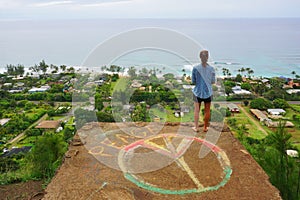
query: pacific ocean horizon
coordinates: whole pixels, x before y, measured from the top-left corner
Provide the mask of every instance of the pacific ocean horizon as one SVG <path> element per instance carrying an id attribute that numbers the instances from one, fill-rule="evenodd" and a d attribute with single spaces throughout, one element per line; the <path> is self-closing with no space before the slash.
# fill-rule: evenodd
<path id="1" fill-rule="evenodd" d="M 84 60 L 95 47 L 112 36 L 135 28 L 154 27 L 170 29 L 184 34 L 193 39 L 210 51 L 211 60 L 215 67 L 220 69 L 224 68 L 228 68 L 232 75 L 237 74 L 240 68 L 251 68 L 254 72 L 253 76 L 261 76 L 265 77 L 282 76 L 292 77 L 291 71 L 295 71 L 299 76 L 300 72 L 300 18 L 287 19 L 117 19 L 71 20 L 27 21 L 0 21 L 0 68 L 0 72 L 4 71 L 7 64 L 21 64 L 28 67 L 38 64 L 41 60 L 45 60 L 49 64 L 73 66 L 81 66 Z M 114 63 L 125 67 L 129 67 L 133 65 L 144 66 L 149 66 L 149 63 L 158 63 L 157 68 L 162 64 L 167 66 L 179 72 L 188 64 L 172 58 L 166 60 L 164 54 L 157 53 L 154 60 L 149 59 L 148 51 L 141 51 L 128 56 L 117 59 Z M 194 60 L 190 63 L 196 63 L 200 61 Z"/>

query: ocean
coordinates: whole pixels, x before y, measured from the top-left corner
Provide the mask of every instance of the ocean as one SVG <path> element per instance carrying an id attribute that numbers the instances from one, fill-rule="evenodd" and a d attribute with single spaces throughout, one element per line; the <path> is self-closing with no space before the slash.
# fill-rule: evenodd
<path id="1" fill-rule="evenodd" d="M 240 68 L 250 68 L 255 72 L 251 75 L 266 77 L 281 76 L 294 77 L 290 72 L 294 71 L 300 76 L 300 18 L 288 19 L 107 19 L 63 20 L 7 21 L 0 21 L 0 71 L 4 71 L 7 64 L 21 64 L 28 68 L 44 60 L 49 64 L 73 66 L 82 66 L 89 55 L 97 46 L 113 36 L 133 29 L 149 27 L 161 28 L 174 31 L 184 35 L 196 41 L 210 52 L 210 61 L 219 71 L 219 75 L 222 75 L 221 68 L 228 68 L 232 75 L 237 74 Z M 178 56 L 168 52 L 150 49 L 140 49 L 125 55 L 121 55 L 111 63 L 125 67 L 140 66 L 168 69 L 180 72 L 184 69 L 189 73 L 190 66 L 200 61 L 194 59 L 187 62 Z M 174 45 L 180 48 L 181 42 L 174 41 Z M 189 53 L 198 55 L 198 51 Z M 118 49 L 118 45 L 112 47 Z"/>

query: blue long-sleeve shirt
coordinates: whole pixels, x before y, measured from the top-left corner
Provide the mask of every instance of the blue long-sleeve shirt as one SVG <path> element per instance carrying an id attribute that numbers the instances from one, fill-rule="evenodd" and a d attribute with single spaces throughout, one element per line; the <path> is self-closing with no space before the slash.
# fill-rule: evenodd
<path id="1" fill-rule="evenodd" d="M 213 93 L 212 86 L 215 82 L 215 71 L 213 67 L 207 64 L 205 67 L 200 64 L 198 65 L 193 67 L 192 74 L 192 83 L 196 85 L 195 86 L 192 91 L 193 91 L 194 95 L 200 98 L 201 98 L 205 99 L 211 97 Z"/>

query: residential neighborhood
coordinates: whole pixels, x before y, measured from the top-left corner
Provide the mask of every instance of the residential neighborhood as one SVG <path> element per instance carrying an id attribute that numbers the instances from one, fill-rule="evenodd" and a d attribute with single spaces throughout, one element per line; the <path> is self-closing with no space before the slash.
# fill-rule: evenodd
<path id="1" fill-rule="evenodd" d="M 51 72 L 49 65 L 42 61 L 31 73 L 10 75 L 6 73 L 0 75 L 0 93 L 1 97 L 0 106 L 0 134 L 1 166 L 0 183 L 7 184 L 23 178 L 29 174 L 21 173 L 24 169 L 31 171 L 33 178 L 43 178 L 47 167 L 39 168 L 46 161 L 40 162 L 37 151 L 54 142 L 59 152 L 54 159 L 60 161 L 77 130 L 84 129 L 86 124 L 93 122 L 120 122 L 124 123 L 131 122 L 149 122 L 159 123 L 174 122 L 181 123 L 194 122 L 194 105 L 192 95 L 191 76 L 170 73 L 160 74 L 156 68 L 151 69 L 130 67 L 127 71 L 117 66 L 106 68 L 100 73 L 85 71 L 76 71 L 71 67 L 61 66 L 61 71 L 57 73 L 56 68 Z M 251 146 L 248 141 L 259 143 L 269 136 L 277 129 L 283 126 L 291 136 L 291 143 L 295 149 L 300 148 L 300 110 L 299 79 L 294 79 L 278 77 L 249 77 L 238 75 L 234 77 L 218 77 L 216 83 L 213 87 L 214 94 L 211 110 L 211 122 L 225 122 L 233 134 L 251 151 Z M 12 168 L 20 173 L 18 178 L 13 175 Z M 51 168 L 50 177 L 56 172 Z M 203 109 L 199 120 L 203 120 Z M 48 157 L 50 152 L 46 151 L 44 156 Z M 20 163 L 27 163 L 25 166 Z"/>

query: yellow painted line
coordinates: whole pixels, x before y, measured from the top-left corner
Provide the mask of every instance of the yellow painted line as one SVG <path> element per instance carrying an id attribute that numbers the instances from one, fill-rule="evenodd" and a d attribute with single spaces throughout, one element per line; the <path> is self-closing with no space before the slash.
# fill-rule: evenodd
<path id="1" fill-rule="evenodd" d="M 189 167 L 186 163 L 184 159 L 184 157 L 180 157 L 178 160 L 184 169 L 196 185 L 199 191 L 200 190 L 204 188 L 204 187 L 199 181 L 196 177 L 194 173 Z"/>
<path id="2" fill-rule="evenodd" d="M 148 141 L 144 141 L 144 143 L 157 148 L 167 152 L 170 153 L 172 153 L 167 149 L 164 147 L 166 146 L 162 146 L 157 144 L 153 142 Z"/>
<path id="3" fill-rule="evenodd" d="M 175 157 L 176 154 L 177 155 L 176 149 L 175 148 L 172 143 L 171 138 L 172 137 L 164 137 L 164 139 L 163 137 L 164 141 L 169 149 L 171 150 Z M 180 162 L 179 163 L 178 159 L 175 159 L 175 161 L 179 168 L 180 167 L 184 172 L 184 169 Z"/>

